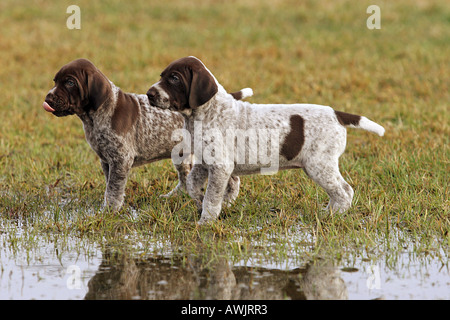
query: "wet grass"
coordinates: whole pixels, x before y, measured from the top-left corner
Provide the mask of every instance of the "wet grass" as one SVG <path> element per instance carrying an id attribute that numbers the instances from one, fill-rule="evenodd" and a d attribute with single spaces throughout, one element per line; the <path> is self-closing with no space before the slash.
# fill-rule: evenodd
<path id="1" fill-rule="evenodd" d="M 249 1 L 219 3 L 174 1 L 169 3 L 127 2 L 114 1 L 106 3 L 79 2 L 82 14 L 81 30 L 67 30 L 66 4 L 22 1 L 2 1 L 0 15 L 5 29 L 0 40 L 0 108 L 2 115 L 0 130 L 0 231 L 9 235 L 6 245 L 19 250 L 32 250 L 34 239 L 43 235 L 74 236 L 116 246 L 140 244 L 138 250 L 145 250 L 147 242 L 159 241 L 164 250 L 186 253 L 206 253 L 240 260 L 258 252 L 268 258 L 281 260 L 287 255 L 297 254 L 300 259 L 326 255 L 340 259 L 356 252 L 370 257 L 372 252 L 401 250 L 388 244 L 392 230 L 402 230 L 414 244 L 415 253 L 447 254 L 450 242 L 449 227 L 449 80 L 448 49 L 450 9 L 444 1 L 421 2 L 413 6 L 407 1 L 380 1 L 382 30 L 367 30 L 366 25 L 368 2 L 331 1 L 298 3 L 294 1 Z M 326 206 L 327 195 L 300 171 L 281 172 L 273 176 L 247 176 L 242 178 L 240 196 L 215 225 L 198 228 L 194 203 L 186 196 L 166 200 L 157 198 L 176 184 L 176 175 L 169 160 L 134 169 L 127 185 L 125 209 L 119 214 L 100 211 L 105 186 L 99 161 L 84 139 L 81 122 L 75 117 L 58 119 L 44 112 L 40 107 L 56 71 L 64 64 L 80 56 L 92 60 L 114 82 L 126 91 L 145 92 L 169 62 L 184 55 L 194 55 L 204 60 L 223 85 L 231 91 L 251 86 L 256 94 L 250 101 L 263 103 L 300 102 L 330 105 L 339 110 L 365 115 L 387 128 L 383 139 L 362 131 L 348 130 L 348 146 L 340 164 L 343 176 L 355 189 L 354 205 L 346 215 L 322 216 L 319 210 Z"/>

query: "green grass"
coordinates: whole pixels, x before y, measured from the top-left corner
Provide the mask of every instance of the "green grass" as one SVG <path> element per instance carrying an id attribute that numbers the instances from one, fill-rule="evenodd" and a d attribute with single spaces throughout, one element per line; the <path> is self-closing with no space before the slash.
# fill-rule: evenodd
<path id="1" fill-rule="evenodd" d="M 450 9 L 445 0 L 413 3 L 406 1 L 380 1 L 382 30 L 368 30 L 366 9 L 372 2 L 330 1 L 238 1 L 193 3 L 180 1 L 154 3 L 146 1 L 77 2 L 81 9 L 81 30 L 67 30 L 66 25 L 68 2 L 3 1 L 0 10 L 3 31 L 0 40 L 0 109 L 2 116 L 0 131 L 0 231 L 11 233 L 9 244 L 31 245 L 35 237 L 43 234 L 72 235 L 120 246 L 128 242 L 168 241 L 175 252 L 225 256 L 238 260 L 259 252 L 271 259 L 281 259 L 294 251 L 300 259 L 324 255 L 343 257 L 352 252 L 369 252 L 385 244 L 392 230 L 401 229 L 415 244 L 416 251 L 449 252 L 449 135 L 449 67 Z M 229 92 L 251 86 L 256 94 L 250 101 L 262 103 L 288 103 L 299 102 L 329 105 L 339 110 L 365 115 L 384 126 L 387 134 L 382 138 L 365 132 L 348 129 L 348 147 L 340 162 L 342 175 L 355 188 L 354 207 L 344 216 L 323 217 L 319 212 L 327 203 L 327 195 L 300 171 L 286 171 L 273 176 L 247 176 L 242 178 L 240 195 L 235 204 L 223 210 L 224 217 L 213 225 L 199 228 L 194 224 L 198 218 L 194 204 L 188 196 L 165 200 L 157 197 L 175 187 L 176 175 L 169 160 L 134 169 L 127 185 L 125 209 L 118 215 L 99 211 L 105 186 L 99 161 L 85 141 L 80 120 L 74 117 L 56 118 L 43 111 L 41 105 L 56 72 L 65 63 L 81 56 L 90 59 L 115 83 L 130 92 L 145 92 L 169 62 L 184 55 L 195 55 L 202 59 Z M 17 234 L 19 224 L 25 231 Z"/>

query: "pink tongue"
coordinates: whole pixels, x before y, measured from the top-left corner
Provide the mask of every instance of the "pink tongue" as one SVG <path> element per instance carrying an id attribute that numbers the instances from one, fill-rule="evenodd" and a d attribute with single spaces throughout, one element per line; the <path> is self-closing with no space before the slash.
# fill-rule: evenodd
<path id="1" fill-rule="evenodd" d="M 41 106 L 48 112 L 54 112 L 55 110 L 51 107 L 50 106 L 47 102 L 44 101 L 43 105 Z"/>

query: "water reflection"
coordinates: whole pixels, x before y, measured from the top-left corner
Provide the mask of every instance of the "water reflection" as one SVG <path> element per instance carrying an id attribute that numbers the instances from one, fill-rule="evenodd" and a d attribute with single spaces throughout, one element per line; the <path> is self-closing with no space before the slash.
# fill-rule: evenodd
<path id="1" fill-rule="evenodd" d="M 254 244 L 251 255 L 235 256 L 220 259 L 214 258 L 215 253 L 200 246 L 191 248 L 196 257 L 181 255 L 179 250 L 168 240 L 150 238 L 145 242 L 129 238 L 99 243 L 88 237 L 74 237 L 50 233 L 37 235 L 26 228 L 8 228 L 0 223 L 0 299 L 250 299 L 450 299 L 448 246 L 437 243 L 435 251 L 421 251 L 420 243 L 406 233 L 391 229 L 388 242 L 382 237 L 377 248 L 365 253 L 355 250 L 344 259 L 336 260 L 335 256 L 320 255 L 330 260 L 313 258 L 305 245 L 304 255 L 299 251 L 292 252 L 285 258 L 276 259 L 266 253 L 271 243 Z M 290 243 L 300 243 L 295 237 Z"/>
<path id="2" fill-rule="evenodd" d="M 162 299 L 166 300 L 179 299 L 289 299 L 348 299 L 348 292 L 339 269 L 334 267 L 328 262 L 319 260 L 308 264 L 304 267 L 292 270 L 271 269 L 239 266 L 233 267 L 224 259 L 217 259 L 206 266 L 197 258 L 190 257 L 172 258 L 162 257 L 134 258 L 125 253 L 109 252 L 104 253 L 98 270 L 88 283 L 88 291 L 84 299 Z"/>

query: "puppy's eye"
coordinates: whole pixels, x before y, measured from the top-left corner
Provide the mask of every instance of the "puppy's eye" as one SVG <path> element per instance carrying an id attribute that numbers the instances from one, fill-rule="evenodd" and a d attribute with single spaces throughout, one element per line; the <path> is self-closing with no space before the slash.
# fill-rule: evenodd
<path id="1" fill-rule="evenodd" d="M 70 88 L 75 86 L 76 84 L 74 80 L 70 79 L 68 79 L 67 81 L 66 79 L 65 85 Z"/>
<path id="2" fill-rule="evenodd" d="M 169 78 L 169 82 L 173 83 L 174 84 L 178 83 L 180 80 L 178 76 L 174 74 L 171 74 Z"/>

